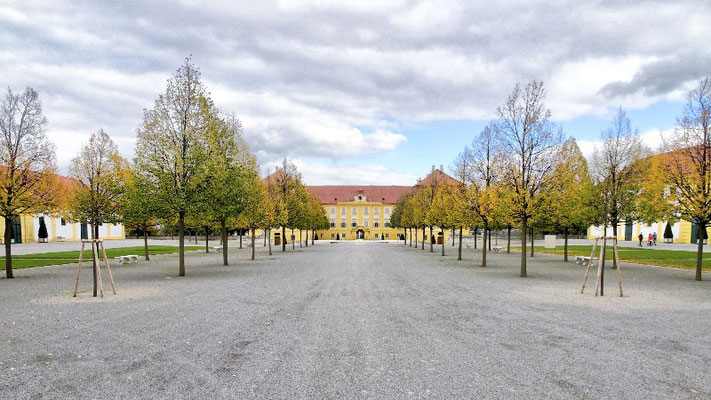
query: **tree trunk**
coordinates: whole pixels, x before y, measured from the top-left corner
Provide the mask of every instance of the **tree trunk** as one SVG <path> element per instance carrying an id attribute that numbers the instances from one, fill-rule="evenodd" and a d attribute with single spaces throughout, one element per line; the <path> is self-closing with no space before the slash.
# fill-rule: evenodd
<path id="1" fill-rule="evenodd" d="M 185 276 L 185 216 L 184 212 L 180 212 L 179 215 L 179 276 Z"/>
<path id="2" fill-rule="evenodd" d="M 14 278 L 12 262 L 11 245 L 12 236 L 11 233 L 12 225 L 12 221 L 11 217 L 5 217 L 5 235 L 4 233 L 5 241 L 5 258 L 6 278 L 10 279 Z"/>
<path id="3" fill-rule="evenodd" d="M 509 225 L 507 228 L 507 253 L 510 253 L 511 247 L 511 233 L 512 227 Z"/>
<path id="4" fill-rule="evenodd" d="M 312 239 L 312 246 L 315 245 L 315 238 L 317 234 L 317 230 L 316 232 L 315 228 L 312 232 L 311 241 Z"/>
<path id="5" fill-rule="evenodd" d="M 613 235 L 616 239 L 617 237 L 617 235 L 618 223 L 614 223 L 612 227 L 613 229 Z M 616 257 L 612 257 L 612 269 L 616 269 L 617 268 Z"/>
<path id="6" fill-rule="evenodd" d="M 442 239 L 442 249 L 441 247 L 442 254 L 440 255 L 445 256 L 445 243 L 446 241 L 444 235 L 444 231 L 445 230 L 441 229 Z"/>
<path id="7" fill-rule="evenodd" d="M 475 228 L 474 233 L 474 248 L 476 251 L 477 247 L 477 240 L 478 232 L 478 228 Z"/>
<path id="8" fill-rule="evenodd" d="M 271 257 L 272 253 L 272 247 L 271 242 L 272 244 L 271 237 L 271 229 L 268 229 L 267 232 L 268 238 L 268 242 L 269 254 Z"/>
<path id="9" fill-rule="evenodd" d="M 306 234 L 305 247 L 308 247 L 309 241 L 309 234 L 310 230 L 306 230 Z"/>
<path id="10" fill-rule="evenodd" d="M 568 262 L 568 233 L 567 229 L 565 230 L 564 231 L 564 262 Z"/>
<path id="11" fill-rule="evenodd" d="M 424 225 L 422 229 L 423 238 L 421 244 L 421 249 L 424 250 L 425 248 L 426 232 L 426 228 Z"/>
<path id="12" fill-rule="evenodd" d="M 695 280 L 698 281 L 702 281 L 703 244 L 704 238 L 704 234 L 706 229 L 706 225 L 704 222 L 703 224 L 699 224 L 698 228 L 697 251 L 697 258 Z"/>
<path id="13" fill-rule="evenodd" d="M 458 260 L 461 261 L 462 259 L 462 248 L 463 232 L 463 228 L 461 225 L 459 228 L 458 247 Z"/>
<path id="14" fill-rule="evenodd" d="M 528 228 L 527 225 L 527 218 L 522 218 L 521 231 L 521 245 L 522 249 L 521 249 L 520 272 L 520 277 L 527 277 L 526 262 L 526 241 L 527 237 L 526 236 Z"/>
<path id="15" fill-rule="evenodd" d="M 534 230 L 532 227 L 530 230 L 531 239 L 531 243 L 530 256 L 533 257 L 534 257 Z"/>
<path id="16" fill-rule="evenodd" d="M 240 228 L 239 239 L 239 249 L 243 249 L 243 235 L 244 231 Z"/>
<path id="17" fill-rule="evenodd" d="M 207 226 L 204 228 L 205 232 L 205 252 L 208 253 L 209 253 L 209 229 Z"/>
<path id="18" fill-rule="evenodd" d="M 251 230 L 252 241 L 251 239 L 252 244 L 251 255 L 251 260 L 255 260 L 255 241 L 256 237 L 255 230 L 253 227 Z"/>
<path id="19" fill-rule="evenodd" d="M 266 247 L 267 245 L 267 234 L 268 230 L 266 229 L 264 229 L 264 241 L 263 246 Z"/>
<path id="20" fill-rule="evenodd" d="M 285 226 L 282 226 L 282 252 L 285 252 L 286 244 L 286 230 Z"/>
<path id="21" fill-rule="evenodd" d="M 221 220 L 221 228 L 222 244 L 223 262 L 223 266 L 227 266 L 229 265 L 228 260 L 228 239 L 226 226 L 226 222 L 223 218 L 223 220 Z"/>
<path id="22" fill-rule="evenodd" d="M 147 238 L 147 225 L 144 224 L 143 228 L 144 248 L 144 257 L 146 261 L 149 261 L 150 260 L 148 243 Z"/>
<path id="23" fill-rule="evenodd" d="M 456 246 L 455 245 L 456 233 L 456 228 L 452 228 L 452 247 Z"/>
<path id="24" fill-rule="evenodd" d="M 302 229 L 299 229 L 299 236 L 300 248 L 302 248 L 303 239 L 302 238 Z"/>
<path id="25" fill-rule="evenodd" d="M 418 246 L 417 242 L 418 240 L 417 236 L 418 232 L 417 226 L 415 229 L 415 236 L 414 234 L 415 240 L 415 248 L 419 247 Z M 410 240 L 411 242 L 411 246 L 412 244 L 412 238 Z M 411 233 L 412 235 L 412 232 Z"/>
<path id="26" fill-rule="evenodd" d="M 292 250 L 296 249 L 295 248 L 295 237 L 294 232 L 292 227 L 291 232 L 291 236 L 294 236 L 294 238 L 290 238 L 292 243 Z"/>
<path id="27" fill-rule="evenodd" d="M 97 256 L 97 252 L 96 243 L 92 240 L 96 239 L 96 226 L 95 222 L 90 224 L 91 235 L 92 243 L 91 241 L 92 261 L 93 285 L 93 297 L 98 297 L 98 267 L 96 255 Z"/>
<path id="28" fill-rule="evenodd" d="M 430 252 L 434 252 L 433 248 L 434 250 L 433 230 L 432 226 L 429 226 L 429 239 L 428 237 L 430 244 Z"/>
<path id="29" fill-rule="evenodd" d="M 489 234 L 488 227 L 488 221 L 484 221 L 483 233 L 483 237 L 482 256 L 482 260 L 481 267 L 485 267 L 487 266 L 486 262 L 487 262 L 486 256 L 487 258 L 487 250 L 486 246 L 488 234 Z"/>

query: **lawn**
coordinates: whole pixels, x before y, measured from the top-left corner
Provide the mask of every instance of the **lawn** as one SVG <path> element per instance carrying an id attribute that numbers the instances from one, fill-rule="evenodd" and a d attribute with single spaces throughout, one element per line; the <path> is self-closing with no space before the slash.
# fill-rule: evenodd
<path id="1" fill-rule="evenodd" d="M 641 264 L 695 269 L 696 265 L 696 252 L 688 251 L 661 250 L 650 248 L 619 247 L 619 254 L 621 261 Z M 568 248 L 569 257 L 580 256 L 590 256 L 592 245 L 569 245 Z M 542 246 L 535 246 L 534 252 L 563 255 L 563 246 L 557 246 L 555 250 L 551 249 L 547 249 Z M 711 253 L 704 253 L 703 258 L 703 268 L 706 270 L 711 269 Z M 612 248 L 608 247 L 606 254 L 606 260 L 612 260 Z M 599 246 L 596 250 L 596 257 L 599 257 Z M 520 247 L 515 250 L 520 251 Z"/>
<path id="2" fill-rule="evenodd" d="M 41 253 L 18 255 L 12 256 L 13 268 L 26 268 L 31 267 L 77 263 L 80 251 L 72 251 Z M 141 256 L 144 254 L 144 246 L 137 246 L 133 247 L 113 248 L 105 249 L 110 263 L 115 263 L 114 257 L 133 254 Z M 149 255 L 177 253 L 179 247 L 175 246 L 155 245 L 149 247 Z M 92 256 L 90 250 L 84 250 L 83 259 L 90 261 Z M 186 251 L 204 249 L 204 246 L 185 246 Z M 5 270 L 5 257 L 0 257 L 0 270 Z"/>

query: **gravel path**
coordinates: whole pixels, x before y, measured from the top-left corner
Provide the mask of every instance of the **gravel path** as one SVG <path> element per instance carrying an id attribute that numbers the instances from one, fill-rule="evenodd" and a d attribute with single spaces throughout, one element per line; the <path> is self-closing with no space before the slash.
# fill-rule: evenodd
<path id="1" fill-rule="evenodd" d="M 446 257 L 394 243 L 320 243 L 315 246 L 268 257 L 259 246 L 257 262 L 249 262 L 249 250 L 232 250 L 232 267 L 221 267 L 219 254 L 190 253 L 187 258 L 187 277 L 178 278 L 176 255 L 155 256 L 153 261 L 114 267 L 119 294 L 100 299 L 88 298 L 89 276 L 85 276 L 81 298 L 70 298 L 75 268 L 62 266 L 18 270 L 16 280 L 0 280 L 0 398 L 115 398 L 655 398 L 711 398 L 711 381 L 707 375 L 711 361 L 711 282 L 694 283 L 692 271 L 624 265 L 626 298 L 614 297 L 614 280 L 608 280 L 608 296 L 578 295 L 583 268 L 542 254 L 529 262 L 530 278 L 517 278 L 518 254 L 491 255 L 489 268 L 476 268 L 475 253 L 467 252 L 468 259 L 458 263 L 450 246 Z"/>

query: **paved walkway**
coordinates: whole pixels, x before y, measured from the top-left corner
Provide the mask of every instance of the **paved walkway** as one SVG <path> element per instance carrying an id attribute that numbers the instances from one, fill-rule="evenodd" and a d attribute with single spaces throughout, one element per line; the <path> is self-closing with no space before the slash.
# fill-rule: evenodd
<path id="1" fill-rule="evenodd" d="M 613 280 L 608 281 L 608 296 L 579 295 L 582 268 L 545 255 L 531 259 L 528 278 L 518 278 L 518 254 L 491 255 L 489 268 L 479 268 L 471 250 L 464 262 L 394 243 L 342 243 L 322 244 L 268 257 L 259 246 L 257 261 L 250 263 L 248 250 L 232 250 L 232 267 L 221 267 L 219 254 L 190 253 L 187 257 L 187 277 L 178 278 L 175 255 L 155 256 L 153 261 L 114 267 L 119 293 L 101 300 L 87 297 L 88 275 L 81 286 L 86 290 L 78 300 L 69 297 L 75 270 L 69 266 L 17 270 L 17 279 L 0 281 L 0 398 L 132 397 L 155 398 L 602 398 L 711 398 L 709 333 L 711 329 L 711 282 L 694 283 L 692 271 L 624 265 L 626 298 L 615 297 Z"/>

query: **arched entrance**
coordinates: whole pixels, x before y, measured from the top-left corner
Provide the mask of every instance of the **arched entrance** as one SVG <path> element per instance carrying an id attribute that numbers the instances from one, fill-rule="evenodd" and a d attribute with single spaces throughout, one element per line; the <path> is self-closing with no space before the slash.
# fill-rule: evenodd
<path id="1" fill-rule="evenodd" d="M 356 239 L 364 239 L 364 230 L 360 229 L 359 228 L 356 232 Z"/>

